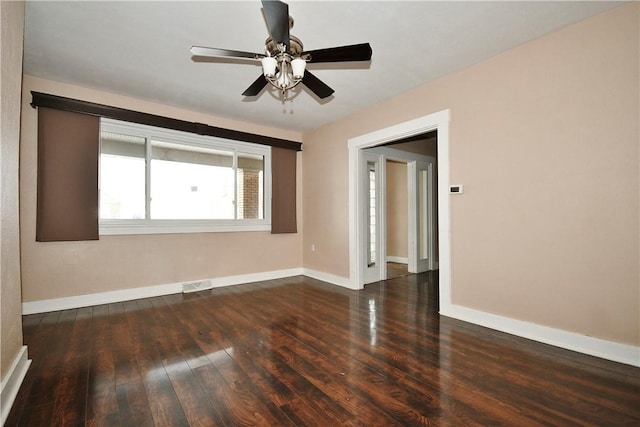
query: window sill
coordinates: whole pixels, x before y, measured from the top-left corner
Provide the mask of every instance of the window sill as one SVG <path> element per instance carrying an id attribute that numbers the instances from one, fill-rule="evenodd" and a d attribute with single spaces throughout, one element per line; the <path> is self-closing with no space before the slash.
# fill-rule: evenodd
<path id="1" fill-rule="evenodd" d="M 246 232 L 267 231 L 271 231 L 271 224 L 260 221 L 247 221 L 247 223 L 232 223 L 228 221 L 168 221 L 150 221 L 142 223 L 138 221 L 100 221 L 99 226 L 99 235 L 125 235 L 148 234 L 173 234 L 196 233 Z"/>

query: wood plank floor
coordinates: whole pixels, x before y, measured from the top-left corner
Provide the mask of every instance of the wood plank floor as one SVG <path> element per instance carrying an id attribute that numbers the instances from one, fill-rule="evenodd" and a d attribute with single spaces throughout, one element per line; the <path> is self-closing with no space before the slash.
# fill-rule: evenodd
<path id="1" fill-rule="evenodd" d="M 640 369 L 573 353 L 437 315 L 437 276 L 430 272 L 368 285 L 364 291 L 351 291 L 308 278 L 298 277 L 204 291 L 28 316 L 23 319 L 24 335 L 32 363 L 7 421 L 6 426 L 285 426 L 504 425 L 509 426 L 552 425 L 640 426 Z"/>

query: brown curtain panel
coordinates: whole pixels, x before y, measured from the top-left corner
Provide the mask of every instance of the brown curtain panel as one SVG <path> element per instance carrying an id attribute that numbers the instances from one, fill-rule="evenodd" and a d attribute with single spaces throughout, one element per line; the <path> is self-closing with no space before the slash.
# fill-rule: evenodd
<path id="1" fill-rule="evenodd" d="M 46 108 L 38 107 L 38 156 L 36 240 L 41 242 L 61 241 L 97 240 L 99 236 L 98 229 L 98 179 L 99 133 L 100 124 L 99 117 Z"/>
<path id="2" fill-rule="evenodd" d="M 287 149 L 272 147 L 271 155 L 272 163 L 272 201 L 271 230 L 272 234 L 291 233 L 297 233 L 296 210 L 296 151 Z"/>

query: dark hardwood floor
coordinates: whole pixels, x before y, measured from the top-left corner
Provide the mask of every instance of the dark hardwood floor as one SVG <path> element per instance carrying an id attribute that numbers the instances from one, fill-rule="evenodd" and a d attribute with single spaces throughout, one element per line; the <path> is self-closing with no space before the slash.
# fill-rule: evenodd
<path id="1" fill-rule="evenodd" d="M 437 275 L 431 272 L 368 285 L 364 291 L 351 291 L 308 278 L 298 277 L 204 291 L 28 316 L 23 319 L 25 341 L 33 361 L 8 418 L 6 426 L 245 426 L 254 425 L 281 426 L 504 425 L 508 426 L 551 425 L 640 426 L 640 369 L 562 350 L 437 315 Z"/>

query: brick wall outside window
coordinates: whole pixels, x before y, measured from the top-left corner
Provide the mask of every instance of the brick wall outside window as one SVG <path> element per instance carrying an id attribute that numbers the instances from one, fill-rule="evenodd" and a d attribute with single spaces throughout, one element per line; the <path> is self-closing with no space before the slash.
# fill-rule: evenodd
<path id="1" fill-rule="evenodd" d="M 260 183 L 259 170 L 243 169 L 238 169 L 238 195 L 237 199 L 238 209 L 238 219 L 252 219 L 259 218 L 260 210 Z"/>

